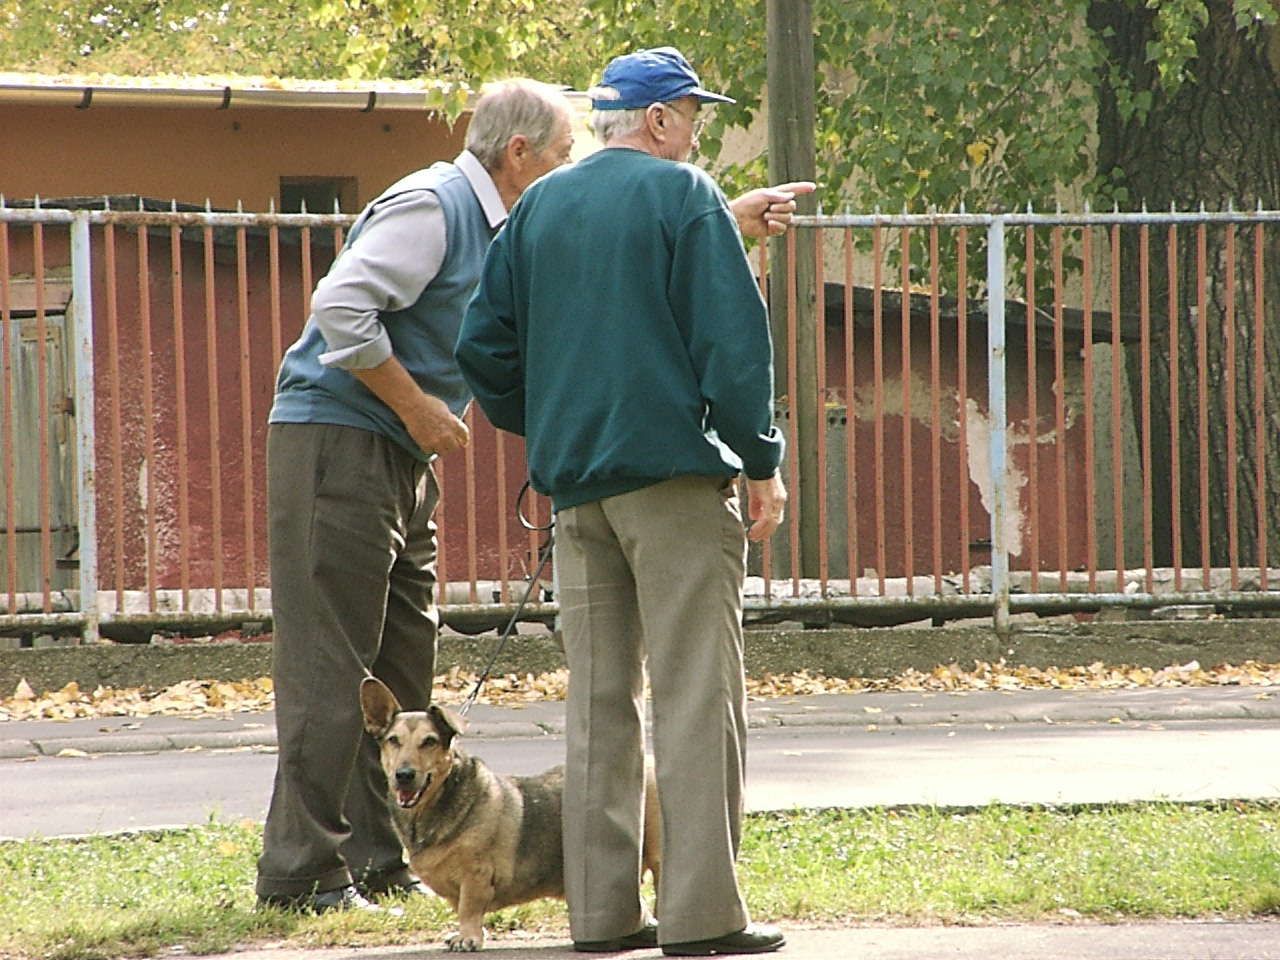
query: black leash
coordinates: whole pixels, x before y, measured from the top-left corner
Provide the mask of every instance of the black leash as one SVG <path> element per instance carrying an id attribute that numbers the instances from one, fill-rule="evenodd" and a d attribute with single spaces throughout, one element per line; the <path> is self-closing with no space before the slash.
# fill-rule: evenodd
<path id="1" fill-rule="evenodd" d="M 551 557 L 554 540 L 554 519 L 544 526 L 537 526 L 525 517 L 522 507 L 523 500 L 530 487 L 530 482 L 526 479 L 517 498 L 516 511 L 521 524 L 528 530 L 547 533 L 547 539 L 541 550 L 539 563 L 530 580 L 527 588 L 506 626 L 494 652 L 478 679 L 475 686 L 458 711 L 461 716 L 465 716 L 477 698 L 503 648 L 513 631 L 526 604 L 538 584 L 540 575 Z"/>

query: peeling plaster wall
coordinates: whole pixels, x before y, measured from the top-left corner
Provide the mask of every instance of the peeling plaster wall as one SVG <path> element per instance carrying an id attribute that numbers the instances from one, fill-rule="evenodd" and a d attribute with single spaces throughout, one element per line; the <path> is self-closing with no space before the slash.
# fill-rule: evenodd
<path id="1" fill-rule="evenodd" d="M 992 501 L 985 339 L 972 328 L 967 339 L 967 383 L 962 397 L 954 320 L 943 322 L 938 365 L 938 463 L 934 465 L 933 376 L 928 319 L 913 322 L 908 391 L 904 398 L 899 324 L 885 324 L 881 346 L 881 381 L 876 392 L 873 334 L 867 325 L 854 327 L 854 387 L 849 411 L 844 407 L 844 327 L 827 318 L 827 531 L 831 576 L 844 576 L 850 556 L 856 575 L 895 575 L 931 573 L 940 554 L 943 574 L 956 573 L 965 563 L 986 564 Z M 1014 569 L 1056 570 L 1064 549 L 1069 569 L 1087 565 L 1088 530 L 1078 521 L 1088 513 L 1090 455 L 1086 452 L 1084 368 L 1081 346 L 1066 346 L 1059 383 L 1053 345 L 1039 342 L 1036 355 L 1036 430 L 1030 429 L 1025 339 L 1012 324 L 1007 359 L 1008 459 L 1006 475 L 1011 501 L 1003 532 Z M 1110 351 L 1094 347 L 1095 438 L 1093 491 L 1098 549 L 1095 564 L 1115 554 L 1102 529 L 1113 523 L 1110 507 L 1110 459 L 1098 459 L 1102 436 L 1110 443 L 1111 401 L 1099 388 L 1110 383 Z M 775 573 L 787 570 L 789 549 L 785 535 L 774 546 Z M 1059 458 L 1058 397 L 1063 405 L 1063 447 Z M 854 445 L 852 494 L 847 443 L 851 431 Z M 910 478 L 902 475 L 908 443 L 912 460 Z M 846 505 L 852 496 L 855 521 L 851 536 Z M 1031 472 L 1033 439 L 1036 451 L 1035 478 Z M 1132 441 L 1121 439 L 1126 458 Z M 882 516 L 877 515 L 877 497 L 882 497 Z M 967 443 L 960 447 L 962 422 Z M 1133 511 L 1124 505 L 1126 523 Z"/>
<path id="2" fill-rule="evenodd" d="M 983 506 L 989 515 L 993 512 L 992 466 L 990 459 L 991 424 L 985 408 L 981 408 L 972 397 L 965 401 L 969 440 L 968 449 L 968 467 L 970 479 L 979 489 Z M 1025 513 L 1021 507 L 1027 482 L 1027 475 L 1010 462 L 1005 472 L 1011 506 L 1006 515 L 1004 536 L 1011 555 L 1022 555 L 1024 547 L 1023 534 L 1027 527 Z M 1014 431 L 1008 438 L 1009 447 L 1019 442 Z"/>

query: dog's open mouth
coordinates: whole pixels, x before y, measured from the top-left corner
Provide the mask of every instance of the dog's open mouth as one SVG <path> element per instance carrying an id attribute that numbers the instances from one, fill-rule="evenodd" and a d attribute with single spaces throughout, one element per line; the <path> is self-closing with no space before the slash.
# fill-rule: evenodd
<path id="1" fill-rule="evenodd" d="M 408 809 L 414 807 L 421 798 L 430 784 L 432 777 L 429 772 L 425 777 L 421 786 L 417 789 L 401 788 L 396 788 L 395 793 L 396 799 L 399 806 L 404 809 Z"/>

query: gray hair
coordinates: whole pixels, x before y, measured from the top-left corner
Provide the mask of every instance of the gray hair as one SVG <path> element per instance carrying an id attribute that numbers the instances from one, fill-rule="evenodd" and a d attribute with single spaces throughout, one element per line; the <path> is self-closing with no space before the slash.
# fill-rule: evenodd
<path id="1" fill-rule="evenodd" d="M 628 136 L 640 130 L 644 124 L 647 108 L 624 110 L 593 110 L 590 115 L 589 122 L 596 138 L 601 144 L 606 144 L 614 138 Z"/>
<path id="2" fill-rule="evenodd" d="M 548 148 L 556 138 L 566 117 L 572 117 L 572 107 L 567 98 L 556 88 L 533 80 L 517 78 L 500 82 L 488 87 L 475 106 L 466 134 L 465 146 L 491 174 L 497 172 L 501 167 L 505 150 L 511 138 L 518 135 L 525 136 L 534 152 L 539 153 Z"/>

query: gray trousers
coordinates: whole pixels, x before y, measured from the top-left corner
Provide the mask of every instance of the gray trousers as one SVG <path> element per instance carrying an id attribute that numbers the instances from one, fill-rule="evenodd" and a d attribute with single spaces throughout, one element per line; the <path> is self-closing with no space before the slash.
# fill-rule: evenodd
<path id="1" fill-rule="evenodd" d="M 736 492 L 721 478 L 684 476 L 611 498 L 560 511 L 556 519 L 555 554 L 562 627 L 570 675 L 566 730 L 567 758 L 563 811 L 567 901 L 574 940 L 603 940 L 632 933 L 642 925 L 646 913 L 638 895 L 643 784 L 644 717 L 643 686 L 646 662 L 652 694 L 653 744 L 661 809 L 662 869 L 657 912 L 661 941 L 669 943 L 711 938 L 744 928 L 749 920 L 734 870 L 742 822 L 746 727 L 741 616 L 746 543 Z"/>
<path id="2" fill-rule="evenodd" d="M 435 603 L 436 530 L 433 515 L 439 494 L 432 469 L 389 440 L 367 430 L 321 424 L 273 424 L 268 431 L 268 486 L 270 557 L 274 626 L 273 669 L 279 754 L 256 883 L 258 896 L 295 896 L 361 882 L 376 886 L 409 879 L 402 846 L 391 823 L 386 782 L 372 738 L 365 735 L 358 690 L 366 668 L 386 683 L 406 709 L 425 710 L 431 696 L 439 618 Z"/>

